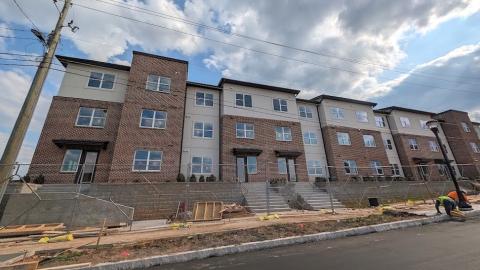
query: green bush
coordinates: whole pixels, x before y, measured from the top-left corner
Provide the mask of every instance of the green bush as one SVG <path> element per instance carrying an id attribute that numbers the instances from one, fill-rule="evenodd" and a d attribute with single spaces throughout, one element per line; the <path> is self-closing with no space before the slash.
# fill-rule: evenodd
<path id="1" fill-rule="evenodd" d="M 197 182 L 197 179 L 195 175 L 193 174 L 192 174 L 189 179 L 189 182 Z"/>
<path id="2" fill-rule="evenodd" d="M 31 178 L 29 174 L 27 173 L 26 175 L 22 177 L 22 180 L 27 183 L 30 183 L 31 182 Z"/>
<path id="3" fill-rule="evenodd" d="M 181 173 L 180 172 L 177 176 L 176 181 L 179 182 L 184 182 L 186 181 L 185 176 Z"/>
<path id="4" fill-rule="evenodd" d="M 201 175 L 199 178 L 199 182 L 205 182 L 205 178 L 204 175 Z"/>
<path id="5" fill-rule="evenodd" d="M 34 184 L 44 184 L 45 180 L 44 176 L 41 174 L 36 177 L 35 178 L 33 181 Z"/>
<path id="6" fill-rule="evenodd" d="M 206 178 L 206 181 L 209 182 L 215 182 L 216 181 L 216 177 L 212 174 Z"/>

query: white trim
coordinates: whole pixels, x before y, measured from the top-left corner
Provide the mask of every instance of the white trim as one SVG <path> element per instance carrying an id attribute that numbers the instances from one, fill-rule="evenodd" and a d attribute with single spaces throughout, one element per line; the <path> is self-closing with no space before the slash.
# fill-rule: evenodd
<path id="1" fill-rule="evenodd" d="M 132 166 L 132 171 L 135 172 L 160 172 L 162 167 L 163 159 L 163 151 L 159 150 L 140 149 L 135 149 L 134 152 L 134 154 Z M 147 151 L 148 153 L 146 161 L 146 169 L 144 170 L 139 170 L 135 169 L 135 164 L 136 158 L 135 160 L 136 152 L 138 151 Z M 148 169 L 150 160 L 150 156 L 151 152 L 160 152 L 161 156 L 160 163 L 160 168 L 157 170 L 152 170 Z M 157 161 L 159 160 L 155 160 L 153 161 Z M 141 160 L 143 160 L 142 158 Z"/>
<path id="2" fill-rule="evenodd" d="M 249 93 L 241 92 L 235 92 L 234 101 L 234 107 L 250 109 L 252 109 L 254 108 L 253 95 Z M 245 106 L 245 100 L 244 96 L 247 95 L 248 95 L 252 98 L 251 99 L 252 106 L 250 107 Z M 236 95 L 239 94 L 243 95 L 243 99 L 242 97 L 243 103 L 244 105 L 243 106 L 237 105 L 236 100 L 237 100 Z"/>
<path id="3" fill-rule="evenodd" d="M 212 175 L 214 170 L 213 167 L 213 158 L 208 156 L 192 156 L 191 159 L 190 171 L 190 175 Z M 199 164 L 195 164 L 195 166 L 200 166 L 201 170 L 201 172 L 199 173 L 194 173 L 193 170 L 194 165 L 193 160 L 193 158 L 201 158 L 201 163 Z M 211 164 L 209 164 L 211 169 L 211 172 L 205 172 L 203 171 L 204 167 L 204 159 L 207 158 L 211 160 Z"/>
<path id="4" fill-rule="evenodd" d="M 192 121 L 192 138 L 199 139 L 206 139 L 211 140 L 215 139 L 214 133 L 215 131 L 214 124 L 209 122 L 201 121 Z M 197 123 L 202 123 L 202 131 L 203 137 L 195 136 L 195 124 Z M 205 126 L 206 122 L 207 124 L 211 124 L 212 128 L 212 137 L 205 137 Z"/>
<path id="5" fill-rule="evenodd" d="M 80 106 L 78 110 L 77 116 L 75 122 L 75 126 L 77 127 L 96 128 L 101 129 L 105 128 L 106 123 L 107 119 L 107 115 L 108 109 L 98 108 L 88 107 Z M 93 109 L 92 114 L 90 117 L 90 121 L 89 125 L 80 125 L 78 124 L 78 120 L 80 116 L 80 112 L 81 108 L 84 108 Z M 93 118 L 100 118 L 98 117 L 94 117 L 95 110 L 105 110 L 105 115 L 104 120 L 105 118 L 104 125 L 102 126 L 92 126 Z M 83 116 L 81 117 L 85 117 L 87 116 Z"/>
<path id="6" fill-rule="evenodd" d="M 215 95 L 213 93 L 204 91 L 196 90 L 194 92 L 194 96 L 193 103 L 195 107 L 213 108 L 215 107 Z M 197 99 L 197 93 L 203 93 L 204 95 L 204 105 L 199 105 L 196 103 Z M 212 106 L 209 106 L 205 105 L 205 94 L 211 94 L 212 96 Z"/>
<path id="7" fill-rule="evenodd" d="M 77 172 L 79 167 L 80 167 L 80 161 L 84 150 L 80 149 L 70 148 L 72 149 L 66 149 L 65 154 L 64 152 L 64 157 L 62 161 L 62 164 L 60 168 L 60 172 L 63 173 L 75 173 Z M 67 152 L 71 150 L 76 150 L 80 151 L 80 154 L 77 161 L 76 170 L 74 171 L 67 171 L 63 170 L 64 165 Z"/>
<path id="8" fill-rule="evenodd" d="M 287 113 L 288 113 L 288 101 L 287 99 L 279 98 L 272 98 L 272 107 L 274 112 Z M 279 101 L 280 110 L 275 110 L 274 101 L 277 100 Z M 281 102 L 282 100 L 286 102 L 286 111 L 281 110 L 282 107 Z"/>
<path id="9" fill-rule="evenodd" d="M 289 142 L 293 140 L 293 138 L 292 129 L 290 127 L 280 126 L 275 126 L 274 129 L 276 142 L 277 141 Z M 277 139 L 277 128 L 281 128 L 282 129 L 281 136 L 282 134 L 282 139 Z M 285 139 L 285 134 L 291 134 L 290 135 L 290 139 Z M 285 131 L 285 129 L 289 129 L 290 131 L 291 132 L 287 133 Z"/>
<path id="10" fill-rule="evenodd" d="M 114 91 L 117 83 L 117 74 L 113 73 L 109 73 L 102 71 L 89 71 L 88 77 L 87 78 L 86 83 L 84 88 L 93 90 L 108 91 Z M 102 74 L 102 78 L 100 81 L 100 85 L 99 87 L 95 87 L 89 86 L 90 76 L 91 78 L 91 73 L 100 73 Z M 107 88 L 101 88 L 100 86 L 102 85 L 104 76 L 106 74 L 113 75 L 114 77 L 113 84 L 111 89 Z"/>
<path id="11" fill-rule="evenodd" d="M 237 139 L 248 139 L 252 140 L 255 139 L 255 125 L 252 123 L 240 122 L 236 122 L 235 125 L 235 134 Z M 244 124 L 245 126 L 243 130 L 244 130 L 243 135 L 245 136 L 241 137 L 238 137 L 237 134 L 237 124 Z M 253 137 L 251 138 L 246 136 L 247 132 L 246 125 L 252 125 L 252 127 Z"/>
<path id="12" fill-rule="evenodd" d="M 171 93 L 171 89 L 172 79 L 169 77 L 164 76 L 160 75 L 152 74 L 147 74 L 147 76 L 145 84 L 145 90 L 150 91 L 170 94 Z M 148 89 L 147 86 L 149 82 L 151 83 L 155 83 L 152 81 L 147 80 L 150 75 L 153 76 L 157 76 L 158 78 L 158 79 L 156 83 L 156 90 Z M 160 82 L 162 78 L 170 79 L 169 88 L 167 91 L 160 89 Z"/>
<path id="13" fill-rule="evenodd" d="M 168 115 L 167 111 L 158 111 L 154 109 L 141 109 L 140 113 L 140 117 L 139 126 L 140 128 L 149 129 L 155 129 L 162 130 L 167 128 L 167 123 Z M 142 115 L 144 110 L 149 110 L 154 112 L 154 118 L 152 118 L 153 121 L 152 124 L 154 126 L 150 127 L 142 126 Z M 156 112 L 164 112 L 165 114 L 165 126 L 163 127 L 154 127 L 155 119 Z"/>

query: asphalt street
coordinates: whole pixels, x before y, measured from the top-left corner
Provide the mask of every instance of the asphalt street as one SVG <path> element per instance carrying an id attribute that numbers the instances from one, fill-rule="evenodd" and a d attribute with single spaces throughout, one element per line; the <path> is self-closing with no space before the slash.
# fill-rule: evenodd
<path id="1" fill-rule="evenodd" d="M 149 269 L 175 270 L 228 269 L 296 270 L 321 269 L 350 270 L 354 269 L 383 270 L 402 270 L 409 269 L 430 270 L 453 270 L 480 270 L 480 219 L 476 218 L 463 222 L 449 222 L 367 235 L 285 247 L 273 249 L 194 261 L 186 263 L 161 266 Z"/>

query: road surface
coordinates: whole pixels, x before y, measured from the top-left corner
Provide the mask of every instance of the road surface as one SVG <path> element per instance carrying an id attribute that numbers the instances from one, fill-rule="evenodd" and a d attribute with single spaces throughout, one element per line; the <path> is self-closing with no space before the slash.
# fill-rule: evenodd
<path id="1" fill-rule="evenodd" d="M 254 269 L 271 270 L 317 270 L 324 269 L 347 270 L 357 269 L 380 270 L 404 270 L 408 269 L 433 270 L 476 270 L 480 269 L 480 219 L 476 218 L 463 223 L 455 222 L 449 222 L 367 235 L 278 248 L 273 249 L 194 261 L 186 263 L 168 265 L 150 268 L 150 270 L 184 270 L 191 269 L 200 270 L 221 269 L 250 270 Z"/>

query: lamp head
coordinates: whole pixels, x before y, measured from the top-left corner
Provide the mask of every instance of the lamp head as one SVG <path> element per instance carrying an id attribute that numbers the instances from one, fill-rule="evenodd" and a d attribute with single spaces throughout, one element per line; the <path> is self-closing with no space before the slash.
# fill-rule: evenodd
<path id="1" fill-rule="evenodd" d="M 438 132 L 439 122 L 436 120 L 431 120 L 426 122 L 427 127 L 435 133 L 436 132 Z"/>

